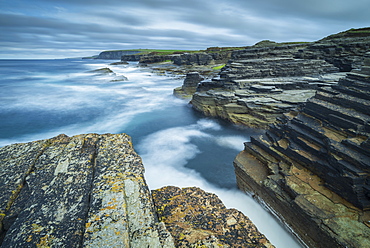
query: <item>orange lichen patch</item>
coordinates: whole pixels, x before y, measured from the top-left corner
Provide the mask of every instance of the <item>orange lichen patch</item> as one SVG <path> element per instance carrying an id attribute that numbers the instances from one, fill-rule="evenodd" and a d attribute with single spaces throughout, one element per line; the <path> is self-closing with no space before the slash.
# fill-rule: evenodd
<path id="1" fill-rule="evenodd" d="M 354 220 L 357 219 L 360 213 L 359 209 L 355 207 L 350 203 L 341 197 L 324 186 L 323 180 L 318 177 L 305 168 L 301 167 L 299 170 L 294 164 L 291 168 L 291 170 L 293 177 L 286 178 L 288 185 L 294 189 L 298 189 L 298 184 L 301 189 L 304 186 L 305 190 L 299 190 L 298 193 L 306 195 L 306 199 L 319 208 L 328 212 L 333 212 L 336 216 L 341 217 L 346 217 L 350 218 Z"/>
<path id="2" fill-rule="evenodd" d="M 32 235 L 29 235 L 26 241 L 27 242 L 31 242 L 32 240 Z"/>
<path id="3" fill-rule="evenodd" d="M 53 236 L 46 234 L 48 235 L 44 235 L 46 236 L 40 238 L 40 242 L 36 244 L 36 247 L 41 248 L 48 248 L 52 246 L 52 244 Z"/>
<path id="4" fill-rule="evenodd" d="M 124 185 L 119 184 L 121 183 L 117 183 L 113 185 L 111 189 L 112 191 L 116 193 L 119 192 L 123 192 L 124 190 Z"/>
<path id="5" fill-rule="evenodd" d="M 105 207 L 99 210 L 102 210 L 100 211 L 109 210 L 116 209 L 117 207 L 116 203 L 115 205 Z"/>
<path id="6" fill-rule="evenodd" d="M 152 192 L 154 203 L 159 210 L 158 215 L 163 218 L 167 228 L 175 239 L 175 245 L 178 247 L 208 247 L 211 241 L 212 247 L 219 245 L 230 247 L 253 247 L 252 244 L 255 241 L 262 245 L 261 240 L 267 241 L 265 237 L 259 233 L 249 219 L 240 212 L 234 209 L 226 209 L 220 200 L 213 194 L 207 193 L 195 187 L 189 188 L 165 187 Z M 267 247 L 265 246 L 255 246 L 258 247 Z"/>

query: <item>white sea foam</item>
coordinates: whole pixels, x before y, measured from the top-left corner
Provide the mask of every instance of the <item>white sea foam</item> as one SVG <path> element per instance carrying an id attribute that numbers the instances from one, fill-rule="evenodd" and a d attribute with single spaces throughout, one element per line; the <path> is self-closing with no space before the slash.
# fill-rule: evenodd
<path id="1" fill-rule="evenodd" d="M 220 145 L 237 149 L 237 142 L 243 144 L 242 136 L 224 136 L 218 137 L 208 134 L 207 130 L 216 130 L 221 128 L 216 122 L 206 119 L 202 119 L 195 124 L 187 126 L 165 129 L 149 135 L 142 140 L 136 148 L 141 156 L 146 169 L 145 176 L 147 182 L 150 188 L 154 189 L 170 185 L 181 187 L 190 187 L 194 186 L 199 187 L 208 192 L 212 192 L 219 196 L 227 208 L 235 208 L 241 211 L 253 221 L 261 232 L 265 234 L 270 241 L 278 248 L 283 247 L 301 247 L 281 225 L 278 221 L 271 216 L 264 208 L 250 197 L 243 193 L 237 190 L 222 189 L 207 182 L 200 174 L 193 170 L 185 167 L 186 163 L 200 153 L 199 149 L 192 141 L 192 139 L 213 139 Z"/>
<path id="2" fill-rule="evenodd" d="M 237 136 L 233 135 L 235 136 L 224 136 L 214 137 L 215 142 L 219 145 L 223 147 L 234 149 L 238 151 L 244 150 L 243 143 L 247 141 L 246 137 L 242 136 Z"/>

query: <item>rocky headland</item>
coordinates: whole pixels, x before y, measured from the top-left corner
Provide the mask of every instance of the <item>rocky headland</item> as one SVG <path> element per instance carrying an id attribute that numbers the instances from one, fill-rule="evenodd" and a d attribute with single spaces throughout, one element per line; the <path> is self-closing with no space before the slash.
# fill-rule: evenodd
<path id="1" fill-rule="evenodd" d="M 368 247 L 370 243 L 370 102 L 370 53 L 367 53 L 361 70 L 348 73 L 346 77 L 339 80 L 338 84 L 318 88 L 314 97 L 310 98 L 301 110 L 295 113 L 286 114 L 273 125 L 263 135 L 252 136 L 250 142 L 245 143 L 245 149 L 235 158 L 234 165 L 239 188 L 253 195 L 279 216 L 283 222 L 287 223 L 298 236 L 310 247 Z"/>
<path id="2" fill-rule="evenodd" d="M 174 93 L 194 92 L 191 101 L 194 108 L 208 116 L 219 117 L 234 123 L 267 130 L 263 135 L 252 136 L 250 142 L 245 143 L 245 149 L 233 160 L 239 189 L 252 195 L 292 229 L 295 234 L 309 247 L 370 247 L 370 114 L 370 28 L 348 30 L 325 38 L 316 42 L 299 44 L 280 44 L 264 41 L 252 47 L 233 51 L 230 59 L 217 77 L 201 81 L 194 91 L 196 80 L 189 84 L 194 75 L 188 75 L 182 87 L 175 90 Z"/>
<path id="3" fill-rule="evenodd" d="M 104 51 L 99 54 L 95 59 L 101 59 L 116 60 L 120 60 L 122 56 L 135 56 L 135 54 L 141 53 L 141 51 L 127 50 L 114 50 L 112 51 Z"/>
<path id="4" fill-rule="evenodd" d="M 11 145 L 0 148 L 0 232 L 0 247 L 7 247 L 168 247 L 273 247 L 269 242 L 243 214 L 236 210 L 226 209 L 217 196 L 205 192 L 197 188 L 180 189 L 175 187 L 167 187 L 150 192 L 143 176 L 144 168 L 140 158 L 133 149 L 130 137 L 125 134 L 85 134 L 71 137 L 60 135 L 51 139 Z"/>
<path id="5" fill-rule="evenodd" d="M 251 47 L 235 50 L 231 54 L 231 58 L 221 70 L 217 77 L 200 82 L 191 100 L 193 107 L 207 116 L 219 117 L 234 123 L 256 128 L 265 129 L 285 113 L 298 110 L 319 88 L 337 84 L 340 78 L 344 77 L 345 73 L 353 69 L 358 69 L 362 64 L 364 54 L 370 49 L 370 33 L 369 28 L 355 30 L 351 30 L 325 38 L 316 42 L 292 44 L 286 43 L 281 44 L 268 41 L 263 41 Z"/>

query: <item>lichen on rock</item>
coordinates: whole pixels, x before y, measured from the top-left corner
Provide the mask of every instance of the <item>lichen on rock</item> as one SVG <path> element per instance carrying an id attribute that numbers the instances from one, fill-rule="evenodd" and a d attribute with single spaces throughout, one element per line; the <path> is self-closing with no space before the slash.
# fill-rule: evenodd
<path id="1" fill-rule="evenodd" d="M 264 235 L 260 233 L 254 225 L 246 216 L 236 209 L 227 209 L 216 195 L 204 191 L 196 187 L 184 188 L 183 189 L 173 186 L 169 186 L 156 190 L 152 191 L 154 203 L 158 213 L 159 219 L 165 223 L 167 228 L 174 237 L 176 247 L 274 247 L 267 239 Z"/>

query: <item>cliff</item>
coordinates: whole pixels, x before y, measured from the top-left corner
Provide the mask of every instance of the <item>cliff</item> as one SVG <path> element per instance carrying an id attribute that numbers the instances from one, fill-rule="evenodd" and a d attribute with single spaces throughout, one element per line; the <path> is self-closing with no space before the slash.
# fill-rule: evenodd
<path id="1" fill-rule="evenodd" d="M 121 60 L 121 57 L 124 56 L 131 56 L 141 52 L 141 51 L 123 50 L 116 50 L 114 51 L 104 51 L 99 54 L 95 59 L 107 59 L 111 60 L 112 59 L 117 60 Z"/>
<path id="2" fill-rule="evenodd" d="M 328 62 L 332 64 L 338 68 L 342 71 L 347 72 L 351 71 L 353 69 L 360 69 L 362 65 L 362 60 L 361 55 L 365 54 L 370 48 L 370 29 L 368 26 L 367 28 L 353 29 L 348 30 L 337 34 L 331 35 L 311 44 L 305 49 L 299 51 L 296 55 L 297 58 L 319 59 L 323 59 Z"/>
<path id="3" fill-rule="evenodd" d="M 7 247 L 148 247 L 172 247 L 183 242 L 183 237 L 168 231 L 170 223 L 161 221 L 165 216 L 162 211 L 159 220 L 157 210 L 169 208 L 173 193 L 164 194 L 162 189 L 161 198 L 154 203 L 143 176 L 144 168 L 140 158 L 133 149 L 130 137 L 125 134 L 84 134 L 71 137 L 60 135 L 51 139 L 7 146 L 0 148 L 0 205 L 0 247 Z M 208 194 L 196 188 L 184 189 L 188 193 L 180 198 L 185 202 L 194 201 L 187 211 L 185 206 L 181 206 L 186 214 L 171 217 L 173 221 L 180 221 L 182 217 L 188 220 L 187 226 L 203 224 L 191 216 L 194 208 L 203 209 L 204 203 L 188 197 L 201 194 L 205 202 L 218 202 L 212 213 L 218 214 L 217 210 L 234 212 L 234 210 L 225 210 L 217 196 Z M 253 237 L 254 247 L 272 247 L 269 243 L 256 229 L 251 223 L 245 224 L 246 217 L 239 213 L 220 215 L 220 217 L 234 218 L 232 222 L 224 220 L 225 227 L 231 230 L 243 228 L 243 235 Z M 204 244 L 204 247 L 212 247 L 214 238 L 204 235 L 191 237 L 191 242 Z M 244 236 L 235 231 L 228 238 L 228 243 L 232 244 Z M 211 212 L 204 211 L 204 220 L 212 220 Z"/>
<path id="4" fill-rule="evenodd" d="M 347 31 L 340 35 L 334 35 L 313 43 L 291 44 L 282 44 L 271 42 L 260 42 L 254 46 L 232 51 L 231 58 L 216 78 L 202 81 L 199 85 L 191 101 L 194 108 L 208 116 L 220 117 L 234 123 L 256 128 L 266 128 L 285 113 L 299 109 L 319 88 L 337 84 L 340 78 L 345 76 L 344 72 L 348 71 L 354 68 L 359 68 L 362 64 L 362 57 L 370 47 L 370 35 L 369 28 Z"/>
<path id="5" fill-rule="evenodd" d="M 311 247 L 368 247 L 370 243 L 370 119 L 369 111 L 370 103 L 370 53 L 367 53 L 362 70 L 349 73 L 337 85 L 319 88 L 314 97 L 310 98 L 302 110 L 292 114 L 287 114 L 274 125 L 263 135 L 250 137 L 252 141 L 245 143 L 245 149 L 236 158 L 234 163 L 237 180 L 239 188 L 252 194 L 262 201 L 296 232 L 302 240 Z"/>

